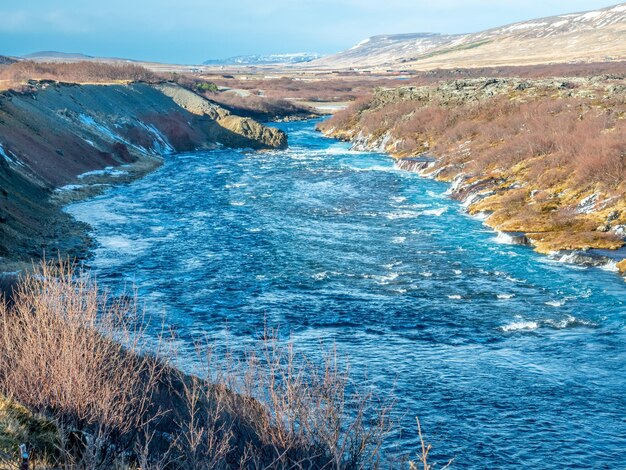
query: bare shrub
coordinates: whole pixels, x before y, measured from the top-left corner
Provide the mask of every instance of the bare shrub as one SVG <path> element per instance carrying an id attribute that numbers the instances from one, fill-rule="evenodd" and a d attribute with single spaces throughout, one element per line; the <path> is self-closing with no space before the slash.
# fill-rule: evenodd
<path id="1" fill-rule="evenodd" d="M 292 469 L 324 468 L 341 469 L 370 469 L 379 466 L 381 446 L 390 429 L 389 411 L 392 402 L 379 400 L 373 393 L 349 381 L 348 369 L 341 366 L 334 352 L 324 353 L 322 367 L 295 351 L 292 344 L 283 344 L 273 335 L 267 335 L 260 345 L 238 356 L 230 355 L 217 359 L 210 348 L 199 349 L 204 358 L 203 379 L 189 382 L 180 393 L 188 407 L 177 419 L 180 425 L 173 444 L 176 452 L 184 456 L 182 468 L 221 469 L 226 462 L 230 467 Z"/>
<path id="2" fill-rule="evenodd" d="M 31 61 L 19 61 L 0 70 L 0 80 L 19 82 L 27 80 L 53 80 L 66 82 L 89 83 L 104 83 L 114 81 L 138 81 L 153 82 L 161 80 L 160 76 L 138 65 L 132 64 L 111 64 L 87 61 L 72 63 L 43 63 Z"/>
<path id="3" fill-rule="evenodd" d="M 226 92 L 216 93 L 205 94 L 206 98 L 239 115 L 251 117 L 265 120 L 278 119 L 295 115 L 308 116 L 314 113 L 311 108 L 288 101 L 284 99 L 280 99 L 254 95 L 242 96 L 235 93 Z"/>
<path id="4" fill-rule="evenodd" d="M 62 262 L 58 268 L 46 263 L 22 279 L 13 296 L 13 305 L 9 308 L 4 302 L 0 304 L 0 391 L 34 411 L 52 417 L 67 438 L 83 440 L 81 459 L 87 467 L 92 468 L 109 463 L 121 449 L 126 447 L 131 436 L 144 422 L 152 391 L 162 369 L 157 360 L 140 354 L 143 347 L 144 331 L 138 323 L 133 301 L 111 300 L 101 296 L 93 281 L 87 276 L 76 276 L 70 264 Z"/>
<path id="5" fill-rule="evenodd" d="M 15 290 L 12 303 L 0 302 L 0 393 L 53 421 L 58 430 L 56 468 L 127 468 L 130 464 L 153 469 L 306 469 L 314 468 L 353 469 L 377 468 L 380 457 L 380 447 L 389 429 L 388 404 L 349 380 L 348 369 L 341 366 L 335 353 L 324 355 L 321 365 L 296 352 L 291 344 L 284 345 L 269 335 L 259 347 L 239 356 L 214 357 L 210 347 L 201 347 L 203 368 L 193 377 L 146 353 L 169 354 L 160 338 L 148 335 L 145 321 L 137 312 L 135 298 L 109 299 L 86 273 L 74 270 L 72 264 L 62 261 L 58 267 L 46 263 L 23 277 Z"/>

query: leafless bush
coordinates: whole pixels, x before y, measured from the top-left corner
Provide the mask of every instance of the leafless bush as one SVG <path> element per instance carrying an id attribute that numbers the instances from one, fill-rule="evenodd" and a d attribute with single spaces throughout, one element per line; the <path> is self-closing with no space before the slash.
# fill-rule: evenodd
<path id="1" fill-rule="evenodd" d="M 13 296 L 13 303 L 0 302 L 0 393 L 51 419 L 59 429 L 57 464 L 58 468 L 126 468 L 132 464 L 151 469 L 308 469 L 312 468 L 355 469 L 376 468 L 380 457 L 380 448 L 389 428 L 389 403 L 379 401 L 371 392 L 361 393 L 362 388 L 349 381 L 347 368 L 341 367 L 335 353 L 325 355 L 321 366 L 274 339 L 262 340 L 260 347 L 239 356 L 214 357 L 210 347 L 199 348 L 203 353 L 203 370 L 193 377 L 177 370 L 146 352 L 165 353 L 164 343 L 149 335 L 142 317 L 138 314 L 134 298 L 110 299 L 99 290 L 93 279 L 64 261 L 57 267 L 45 264 L 22 278 Z"/>
<path id="2" fill-rule="evenodd" d="M 238 359 L 231 355 L 217 359 L 209 348 L 204 350 L 204 366 L 203 379 L 189 382 L 180 392 L 188 406 L 178 418 L 179 430 L 173 441 L 175 452 L 183 456 L 181 467 L 186 469 L 199 468 L 205 469 L 224 468 L 225 463 L 232 468 L 306 469 L 310 468 L 355 469 L 377 468 L 380 458 L 380 447 L 390 428 L 388 414 L 391 402 L 377 399 L 371 391 L 363 392 L 363 388 L 349 381 L 347 368 L 341 367 L 335 352 L 324 354 L 322 367 L 295 352 L 292 344 L 283 344 L 272 336 L 261 341 L 259 347 L 239 355 Z"/>
<path id="3" fill-rule="evenodd" d="M 130 437 L 144 422 L 152 391 L 162 369 L 157 360 L 140 354 L 145 338 L 143 327 L 139 323 L 133 301 L 111 300 L 101 295 L 92 280 L 85 276 L 76 277 L 69 263 L 61 263 L 58 268 L 45 263 L 32 274 L 26 275 L 14 292 L 13 305 L 9 308 L 4 302 L 0 304 L 0 391 L 32 410 L 52 417 L 62 431 L 70 433 L 72 438 L 84 439 L 81 458 L 87 467 L 93 468 L 110 461 L 114 454 L 127 444 Z"/>
<path id="4" fill-rule="evenodd" d="M 253 95 L 241 96 L 235 93 L 226 92 L 218 93 L 205 94 L 206 98 L 239 115 L 251 117 L 264 120 L 278 119 L 295 115 L 308 116 L 312 114 L 313 110 L 308 107 L 282 99 Z"/>
<path id="5" fill-rule="evenodd" d="M 160 81 L 161 77 L 143 67 L 133 64 L 111 64 L 87 61 L 72 63 L 43 63 L 31 61 L 19 61 L 0 70 L 0 80 L 6 80 L 16 82 L 28 80 L 53 80 L 66 82 L 89 83 L 104 83 L 114 81 L 144 81 L 149 82 Z"/>

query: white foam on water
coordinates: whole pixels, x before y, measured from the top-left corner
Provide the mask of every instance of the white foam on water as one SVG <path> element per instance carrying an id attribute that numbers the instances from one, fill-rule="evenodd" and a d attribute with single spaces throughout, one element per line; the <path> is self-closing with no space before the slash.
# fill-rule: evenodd
<path id="1" fill-rule="evenodd" d="M 403 263 L 398 261 L 396 262 L 395 262 L 383 265 L 381 266 L 384 267 L 386 269 L 390 270 L 402 264 Z"/>
<path id="2" fill-rule="evenodd" d="M 445 194 L 439 193 L 437 193 L 431 190 L 427 190 L 426 194 L 430 197 L 433 198 L 444 198 L 445 196 Z"/>
<path id="3" fill-rule="evenodd" d="M 85 187 L 85 185 L 75 184 L 69 184 L 55 189 L 55 192 L 65 192 L 76 191 L 81 189 Z"/>
<path id="4" fill-rule="evenodd" d="M 97 239 L 101 245 L 106 248 L 111 249 L 118 251 L 127 252 L 132 251 L 133 245 L 133 240 L 120 236 L 102 236 Z"/>
<path id="5" fill-rule="evenodd" d="M 368 171 L 377 172 L 397 172 L 402 171 L 397 169 L 392 166 L 375 165 L 368 167 L 357 167 L 348 165 L 343 168 L 346 168 L 356 172 L 370 172 Z"/>
<path id="6" fill-rule="evenodd" d="M 481 221 L 485 221 L 493 214 L 491 214 L 488 212 L 478 212 L 476 213 L 471 215 L 471 217 Z"/>
<path id="7" fill-rule="evenodd" d="M 406 237 L 402 236 L 393 237 L 391 243 L 396 244 L 402 244 L 406 241 Z"/>
<path id="8" fill-rule="evenodd" d="M 497 298 L 501 300 L 507 300 L 512 298 L 515 297 L 515 294 L 497 294 Z"/>
<path id="9" fill-rule="evenodd" d="M 408 199 L 407 198 L 403 196 L 395 196 L 391 197 L 392 200 L 399 203 L 404 202 Z"/>
<path id="10" fill-rule="evenodd" d="M 446 206 L 441 208 L 433 209 L 426 210 L 421 212 L 421 215 L 428 216 L 434 216 L 439 217 L 443 215 L 447 210 Z"/>
<path id="11" fill-rule="evenodd" d="M 328 272 L 324 271 L 316 273 L 312 276 L 313 279 L 318 280 L 323 280 L 328 278 Z"/>
<path id="12" fill-rule="evenodd" d="M 565 329 L 570 327 L 581 326 L 585 326 L 590 327 L 597 326 L 593 322 L 577 318 L 571 315 L 567 315 L 564 319 L 559 320 L 555 320 L 551 319 L 545 320 L 545 324 L 550 327 L 557 329 Z"/>
<path id="13" fill-rule="evenodd" d="M 501 330 L 505 332 L 525 330 L 535 330 L 539 328 L 539 323 L 534 321 L 517 321 L 500 327 Z"/>
<path id="14" fill-rule="evenodd" d="M 607 263 L 600 266 L 600 269 L 611 272 L 619 272 L 619 268 L 617 267 L 618 261 L 614 260 L 612 260 L 607 262 Z"/>
<path id="15" fill-rule="evenodd" d="M 420 272 L 419 274 L 424 277 L 432 277 L 433 275 L 433 273 L 428 271 L 422 271 L 424 272 Z"/>
<path id="16" fill-rule="evenodd" d="M 493 239 L 493 241 L 499 244 L 505 244 L 509 245 L 514 244 L 513 241 L 513 237 L 503 232 L 497 232 L 497 236 Z"/>
<path id="17" fill-rule="evenodd" d="M 459 275 L 463 274 L 462 273 L 462 270 L 456 269 L 453 270 L 454 274 Z"/>
<path id="18" fill-rule="evenodd" d="M 392 213 L 386 215 L 386 218 L 391 220 L 402 219 L 406 219 L 415 218 L 419 216 L 419 213 L 412 211 L 401 211 Z"/>
<path id="19" fill-rule="evenodd" d="M 232 201 L 230 204 L 230 205 L 235 206 L 244 206 L 247 204 L 243 201 Z"/>
<path id="20" fill-rule="evenodd" d="M 387 284 L 392 281 L 398 278 L 400 273 L 392 272 L 385 276 L 374 276 L 374 279 L 375 277 L 377 283 L 383 285 Z"/>
<path id="21" fill-rule="evenodd" d="M 448 295 L 447 297 L 452 300 L 458 300 L 462 299 L 462 296 L 460 295 Z"/>
<path id="22" fill-rule="evenodd" d="M 560 307 L 564 305 L 565 304 L 565 300 L 553 300 L 545 302 L 546 305 L 554 307 Z"/>
<path id="23" fill-rule="evenodd" d="M 111 166 L 98 170 L 94 170 L 83 173 L 77 176 L 78 179 L 83 179 L 87 177 L 94 176 L 101 176 L 106 175 L 114 177 L 119 177 L 128 174 L 128 172 L 123 170 L 118 170 Z"/>

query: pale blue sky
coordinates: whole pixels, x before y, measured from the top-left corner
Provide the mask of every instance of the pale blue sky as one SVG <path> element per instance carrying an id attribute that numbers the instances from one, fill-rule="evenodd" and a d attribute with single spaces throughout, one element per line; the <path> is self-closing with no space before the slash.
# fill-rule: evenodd
<path id="1" fill-rule="evenodd" d="M 19 55 L 42 50 L 53 50 L 177 63 L 199 63 L 210 58 L 222 58 L 234 55 L 308 51 L 312 52 L 331 53 L 347 48 L 367 37 L 378 34 L 413 32 L 432 32 L 451 33 L 472 32 L 513 22 L 557 14 L 602 8 L 619 2 L 591 0 L 299 0 L 99 0 L 0 0 L 0 54 Z"/>

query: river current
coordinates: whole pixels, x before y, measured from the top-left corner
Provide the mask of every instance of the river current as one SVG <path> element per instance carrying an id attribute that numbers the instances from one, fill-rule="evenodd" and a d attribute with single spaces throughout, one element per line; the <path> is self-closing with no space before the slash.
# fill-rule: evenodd
<path id="1" fill-rule="evenodd" d="M 198 336 L 207 335 L 215 344 L 252 342 L 267 325 L 280 328 L 303 352 L 316 355 L 321 343 L 335 345 L 355 374 L 366 374 L 380 394 L 393 390 L 398 402 L 395 415 L 400 424 L 387 453 L 415 453 L 418 447 L 414 417 L 419 416 L 437 461 L 455 458 L 455 468 L 626 468 L 626 284 L 616 273 L 561 264 L 524 247 L 502 244 L 494 232 L 465 214 L 461 205 L 445 196 L 448 185 L 395 169 L 392 160 L 384 154 L 359 152 L 314 131 L 315 120 L 277 125 L 289 134 L 290 149 L 261 153 L 228 149 L 166 156 L 163 167 L 138 181 L 109 189 L 103 195 L 69 206 L 68 212 L 91 225 L 98 245 L 89 264 L 97 279 L 116 293 L 133 283 L 150 314 L 161 315 L 189 347 Z"/>

